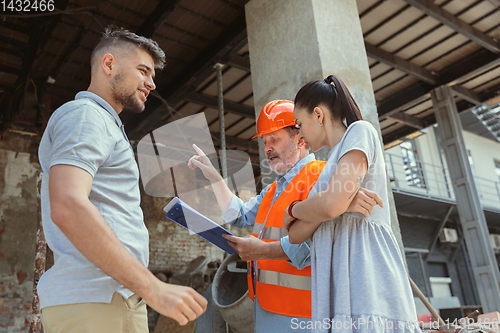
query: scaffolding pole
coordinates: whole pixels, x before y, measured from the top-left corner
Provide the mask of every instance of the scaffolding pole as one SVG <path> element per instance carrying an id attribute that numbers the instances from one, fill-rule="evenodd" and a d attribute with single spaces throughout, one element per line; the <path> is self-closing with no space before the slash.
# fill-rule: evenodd
<path id="1" fill-rule="evenodd" d="M 222 72 L 223 64 L 217 63 L 214 67 L 216 68 L 217 74 L 217 87 L 218 95 L 219 117 L 220 141 L 220 153 L 221 169 L 222 173 L 223 181 L 229 182 L 227 172 L 226 144 L 225 131 L 224 112 L 223 91 Z M 230 225 L 228 224 L 226 229 L 230 230 Z"/>

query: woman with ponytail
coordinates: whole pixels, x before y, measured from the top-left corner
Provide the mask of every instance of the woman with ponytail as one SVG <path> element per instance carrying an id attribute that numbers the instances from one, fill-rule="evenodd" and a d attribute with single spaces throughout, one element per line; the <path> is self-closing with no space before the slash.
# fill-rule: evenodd
<path id="1" fill-rule="evenodd" d="M 311 237 L 312 300 L 312 316 L 311 329 L 315 332 L 419 332 L 414 301 L 401 252 L 391 228 L 387 194 L 386 172 L 382 148 L 377 131 L 369 122 L 363 121 L 359 108 L 344 83 L 338 77 L 330 75 L 326 79 L 313 81 L 302 87 L 296 95 L 294 113 L 296 123 L 310 148 L 315 152 L 327 145 L 330 149 L 327 163 L 313 189 L 306 200 L 292 203 L 288 208 L 283 222 L 291 243 L 302 243 Z M 367 218 L 359 213 L 344 213 L 360 187 L 367 188 L 377 193 L 382 199 Z"/>

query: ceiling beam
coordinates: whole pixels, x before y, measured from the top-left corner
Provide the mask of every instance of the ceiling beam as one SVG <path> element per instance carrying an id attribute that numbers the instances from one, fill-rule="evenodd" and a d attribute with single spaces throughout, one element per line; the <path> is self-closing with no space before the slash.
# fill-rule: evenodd
<path id="1" fill-rule="evenodd" d="M 437 75 L 441 84 L 445 84 L 454 85 L 470 78 L 477 74 L 500 64 L 500 57 L 497 55 L 485 49 L 482 49 L 468 56 L 467 56 L 438 72 Z M 380 121 L 409 107 L 429 98 L 430 91 L 438 86 L 429 84 L 424 82 L 417 82 L 385 98 L 377 104 L 377 108 Z"/>
<path id="2" fill-rule="evenodd" d="M 174 11 L 181 1 L 182 0 L 162 0 L 164 1 L 159 1 L 159 3 L 148 17 L 144 21 L 142 25 L 137 29 L 136 33 L 141 36 L 148 37 L 148 38 L 152 37 L 172 12 Z"/>
<path id="3" fill-rule="evenodd" d="M 447 26 L 494 53 L 500 53 L 500 44 L 494 39 L 468 24 L 429 0 L 403 0 L 407 3 L 417 8 L 426 14 L 432 17 L 441 23 Z"/>
<path id="4" fill-rule="evenodd" d="M 428 95 L 433 88 L 433 86 L 424 82 L 417 82 L 387 97 L 381 101 L 377 104 L 377 108 L 379 117 L 379 121 L 385 120 L 384 119 L 423 101 L 429 98 Z"/>
<path id="5" fill-rule="evenodd" d="M 452 90 L 455 95 L 471 103 L 476 105 L 480 105 L 482 103 L 479 94 L 476 93 L 463 87 L 456 85 L 451 87 Z"/>
<path id="6" fill-rule="evenodd" d="M 11 66 L 6 63 L 0 62 L 0 72 L 5 73 L 19 75 L 22 70 L 16 66 L 16 67 Z"/>
<path id="7" fill-rule="evenodd" d="M 391 132 L 383 136 L 384 145 L 401 138 L 413 133 L 416 131 L 415 128 L 409 126 L 405 126 L 393 132 Z M 499 95 L 500 97 L 500 84 L 495 86 L 494 86 L 479 94 L 479 99 L 481 103 L 485 103 Z M 457 109 L 458 113 L 462 113 L 475 106 L 475 104 L 465 100 L 465 99 L 457 103 Z M 424 128 L 432 125 L 436 123 L 435 113 L 434 113 L 421 120 L 423 121 Z"/>
<path id="8" fill-rule="evenodd" d="M 225 138 L 226 140 L 226 146 L 229 148 L 236 148 L 244 150 L 248 150 L 259 151 L 258 142 L 256 141 L 243 139 L 235 137 L 227 136 L 227 134 Z M 217 142 L 220 142 L 220 133 L 214 132 L 210 132 L 213 138 L 215 138 Z"/>
<path id="9" fill-rule="evenodd" d="M 385 135 L 383 135 L 383 141 L 384 145 L 386 145 L 394 141 L 407 136 L 419 130 L 411 126 L 405 126 L 403 127 L 398 129 L 394 131 L 390 132 Z M 421 120 L 425 128 L 432 125 L 436 123 L 435 114 L 433 113 L 427 117 L 422 119 Z"/>
<path id="10" fill-rule="evenodd" d="M 204 94 L 196 92 L 193 92 L 186 94 L 185 99 L 186 101 L 200 105 L 217 110 L 218 110 L 218 101 L 217 97 L 211 96 Z M 251 107 L 233 102 L 232 101 L 224 100 L 224 111 L 229 112 L 236 115 L 255 120 L 255 112 L 253 107 Z"/>
<path id="11" fill-rule="evenodd" d="M 398 113 L 386 118 L 399 123 L 401 123 L 419 130 L 425 128 L 422 120 L 418 118 L 410 116 L 406 114 L 402 113 Z"/>
<path id="12" fill-rule="evenodd" d="M 402 58 L 392 54 L 366 42 L 365 41 L 365 46 L 368 56 L 381 62 L 389 66 L 404 72 L 418 79 L 427 83 L 435 85 L 439 83 L 439 77 L 432 72 L 425 69 L 413 63 Z"/>
<path id="13" fill-rule="evenodd" d="M 250 72 L 250 62 L 249 55 L 247 55 L 241 56 L 236 54 L 227 61 L 225 63 L 226 65 L 237 68 L 243 70 L 247 72 Z"/>

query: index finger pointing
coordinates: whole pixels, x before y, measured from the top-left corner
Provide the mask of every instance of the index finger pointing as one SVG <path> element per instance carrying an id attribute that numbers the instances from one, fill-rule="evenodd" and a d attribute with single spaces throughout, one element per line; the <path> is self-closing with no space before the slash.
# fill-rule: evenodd
<path id="1" fill-rule="evenodd" d="M 206 156 L 204 152 L 195 144 L 193 144 L 193 147 L 200 157 L 201 156 Z"/>

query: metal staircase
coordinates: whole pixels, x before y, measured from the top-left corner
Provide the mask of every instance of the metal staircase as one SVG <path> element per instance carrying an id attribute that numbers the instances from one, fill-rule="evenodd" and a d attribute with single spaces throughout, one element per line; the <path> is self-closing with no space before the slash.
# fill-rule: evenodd
<path id="1" fill-rule="evenodd" d="M 476 116 L 495 138 L 500 142 L 500 105 L 498 103 L 492 106 L 485 104 L 479 106 L 473 109 L 472 108 L 472 113 Z"/>

